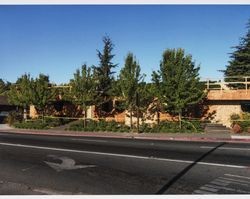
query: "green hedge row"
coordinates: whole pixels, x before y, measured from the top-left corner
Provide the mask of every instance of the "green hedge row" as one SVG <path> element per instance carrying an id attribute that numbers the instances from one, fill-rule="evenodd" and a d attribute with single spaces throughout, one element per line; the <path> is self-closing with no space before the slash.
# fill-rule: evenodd
<path id="1" fill-rule="evenodd" d="M 140 126 L 139 128 L 140 132 L 147 133 L 174 133 L 181 132 L 185 133 L 202 132 L 204 131 L 204 123 L 203 123 L 199 121 L 182 121 L 182 127 L 180 130 L 179 123 L 180 122 L 162 122 L 158 125 L 149 126 L 151 125 L 145 123 Z M 79 121 L 75 123 L 70 125 L 71 126 L 65 130 L 82 131 L 87 131 L 91 132 L 95 131 L 96 132 L 100 131 L 107 132 L 130 132 L 130 127 L 126 126 L 126 125 L 114 122 L 98 121 L 88 120 L 86 123 L 86 127 L 84 127 L 84 123 L 83 121 Z M 136 128 L 133 130 L 136 131 Z"/>
<path id="2" fill-rule="evenodd" d="M 79 131 L 94 132 L 92 131 L 98 132 L 96 131 L 114 132 L 129 132 L 131 128 L 123 124 L 118 123 L 114 121 L 110 122 L 107 122 L 103 120 L 98 121 L 90 120 L 89 119 L 86 121 L 86 125 L 84 128 L 84 122 L 83 120 L 75 122 L 75 123 L 70 125 L 70 127 L 65 130 Z"/>
<path id="3" fill-rule="evenodd" d="M 145 123 L 139 126 L 139 131 L 145 133 L 177 133 L 179 132 L 184 133 L 188 133 L 203 132 L 204 128 L 204 124 L 199 121 L 187 121 L 183 120 L 182 123 L 182 127 L 180 130 L 179 122 L 171 122 L 167 121 L 161 122 L 157 125 L 150 126 L 150 125 Z M 130 132 L 130 127 L 120 123 L 114 122 L 116 121 L 108 122 L 103 120 L 97 121 L 87 119 L 85 128 L 83 120 L 73 122 L 66 130 L 79 131 L 92 132 L 96 132 L 100 131 L 105 132 Z M 72 121 L 72 120 L 61 118 L 60 119 L 56 118 L 46 118 L 43 120 L 32 120 L 25 122 L 18 122 L 14 123 L 14 127 L 18 128 L 29 129 L 47 129 L 66 124 Z M 132 130 L 137 131 L 136 127 Z"/>
<path id="4" fill-rule="evenodd" d="M 20 122 L 16 122 L 12 125 L 16 128 L 29 129 L 47 129 L 63 125 L 68 123 L 73 120 L 61 118 L 46 118 L 45 116 L 44 120 L 41 119 L 25 121 Z"/>
<path id="5" fill-rule="evenodd" d="M 18 122 L 13 124 L 13 125 L 15 128 L 28 129 L 49 129 L 48 124 L 44 122 L 43 122 L 40 120 L 35 120 L 37 121 L 22 122 Z"/>
<path id="6" fill-rule="evenodd" d="M 199 121 L 189 121 L 183 120 L 182 122 L 182 126 L 180 129 L 179 122 L 169 121 L 160 122 L 159 125 L 156 124 L 152 126 L 152 127 L 147 124 L 144 124 L 140 127 L 142 132 L 149 133 L 196 133 L 203 132 L 205 123 L 203 123 Z"/>

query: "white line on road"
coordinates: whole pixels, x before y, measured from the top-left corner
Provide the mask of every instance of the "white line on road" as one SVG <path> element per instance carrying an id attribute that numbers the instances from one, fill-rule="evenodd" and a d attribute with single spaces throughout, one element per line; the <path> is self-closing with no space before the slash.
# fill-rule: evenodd
<path id="1" fill-rule="evenodd" d="M 219 186 L 207 184 L 206 186 L 208 187 L 215 188 L 220 189 L 218 190 L 223 190 L 230 191 L 234 193 L 240 193 L 249 194 L 250 192 L 248 191 L 243 190 L 239 189 L 235 189 L 223 186 Z M 216 184 L 212 182 L 210 182 L 213 184 Z"/>
<path id="2" fill-rule="evenodd" d="M 41 193 L 49 195 L 71 195 L 75 193 L 70 192 L 65 192 L 52 190 L 47 188 L 35 188 L 33 189 L 32 190 L 32 191 Z"/>
<path id="3" fill-rule="evenodd" d="M 196 190 L 192 193 L 197 194 L 207 194 L 205 195 L 210 194 L 215 194 L 215 193 L 207 191 Z"/>
<path id="4" fill-rule="evenodd" d="M 242 176 L 229 174 L 225 174 L 225 176 L 236 177 L 237 178 L 250 179 L 250 177 Z"/>
<path id="5" fill-rule="evenodd" d="M 202 190 L 213 192 L 217 192 L 219 190 L 217 189 L 209 187 L 203 186 L 199 188 Z"/>
<path id="6" fill-rule="evenodd" d="M 234 184 L 239 184 L 243 186 L 250 186 L 247 184 L 250 184 L 250 182 L 240 180 L 236 180 L 231 178 L 220 177 L 219 179 L 218 177 L 218 180 L 222 180 L 221 179 Z"/>
<path id="7" fill-rule="evenodd" d="M 215 194 L 215 193 L 207 191 L 197 190 L 196 190 L 192 193 L 197 194 Z"/>
<path id="8" fill-rule="evenodd" d="M 213 181 L 209 183 L 221 186 L 226 186 L 230 183 L 226 183 L 220 182 L 216 180 Z"/>
<path id="9" fill-rule="evenodd" d="M 121 154 L 107 153 L 101 152 L 85 151 L 69 149 L 59 148 L 45 147 L 30 145 L 17 144 L 7 143 L 2 143 L 1 141 L 0 145 L 9 146 L 19 147 L 28 148 L 38 149 L 45 150 L 50 150 L 57 151 L 70 152 L 77 153 L 88 154 L 101 155 L 118 157 L 135 158 L 140 159 L 153 160 L 171 162 L 185 163 L 189 164 L 196 163 L 193 161 L 182 160 L 172 159 L 161 158 L 151 157 L 141 156 L 131 155 Z M 234 168 L 245 169 L 249 167 L 245 166 L 233 165 L 226 164 L 222 164 L 203 162 L 198 162 L 195 164 L 204 165 L 214 166 L 223 167 Z"/>
<path id="10" fill-rule="evenodd" d="M 239 150 L 246 151 L 250 151 L 250 149 L 248 148 L 241 148 L 227 147 L 220 147 L 216 149 L 219 150 Z M 215 147 L 206 146 L 202 146 L 199 148 L 208 149 L 212 149 Z"/>

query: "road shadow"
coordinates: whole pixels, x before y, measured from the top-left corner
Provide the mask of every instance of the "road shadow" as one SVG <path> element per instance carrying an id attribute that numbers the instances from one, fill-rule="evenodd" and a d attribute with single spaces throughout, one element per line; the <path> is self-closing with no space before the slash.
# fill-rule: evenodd
<path id="1" fill-rule="evenodd" d="M 183 176 L 199 162 L 210 154 L 217 149 L 222 146 L 226 144 L 225 143 L 224 141 L 223 143 L 221 143 L 217 146 L 213 148 L 204 154 L 196 160 L 191 164 L 186 167 L 179 173 L 175 176 L 169 181 L 159 190 L 154 194 L 163 194 L 165 192 L 176 182 Z"/>

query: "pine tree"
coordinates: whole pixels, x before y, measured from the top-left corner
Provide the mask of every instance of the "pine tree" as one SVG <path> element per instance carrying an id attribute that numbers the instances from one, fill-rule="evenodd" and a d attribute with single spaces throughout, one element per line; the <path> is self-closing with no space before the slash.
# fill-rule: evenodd
<path id="1" fill-rule="evenodd" d="M 184 49 L 167 49 L 164 53 L 160 65 L 160 70 L 157 72 L 153 72 L 153 76 L 152 80 L 157 88 L 158 96 L 161 103 L 166 105 L 166 111 L 174 115 L 179 115 L 180 127 L 181 129 L 181 119 L 183 111 L 190 105 L 198 103 L 204 96 L 205 94 L 201 85 L 199 82 L 199 67 L 195 67 L 195 64 L 192 60 L 192 55 L 185 55 Z"/>
<path id="2" fill-rule="evenodd" d="M 97 97 L 99 108 L 104 104 L 109 101 L 110 101 L 113 94 L 112 91 L 112 85 L 114 81 L 114 77 L 113 76 L 114 72 L 111 70 L 117 66 L 117 64 L 113 64 L 112 60 L 115 55 L 113 54 L 112 53 L 114 46 L 111 39 L 107 36 L 106 35 L 103 39 L 104 47 L 102 52 L 98 50 L 97 49 L 97 53 L 99 60 L 99 66 L 95 68 L 95 72 L 94 70 L 95 75 L 98 80 L 97 91 Z"/>
<path id="3" fill-rule="evenodd" d="M 73 103 L 80 106 L 84 111 L 84 128 L 86 125 L 86 120 L 87 110 L 88 106 L 93 105 L 95 101 L 96 95 L 95 91 L 96 87 L 96 79 L 94 78 L 92 68 L 86 66 L 88 65 L 84 64 L 81 69 L 81 72 L 78 68 L 74 75 L 74 79 L 71 79 L 70 84 L 72 86 L 71 91 L 74 98 Z"/>
<path id="4" fill-rule="evenodd" d="M 133 112 L 138 105 L 136 102 L 136 99 L 138 94 L 139 88 L 139 84 L 143 79 L 143 74 L 142 76 L 140 70 L 140 66 L 135 59 L 135 58 L 132 53 L 128 53 L 128 54 L 125 60 L 125 64 L 123 68 L 121 70 L 119 76 L 118 83 L 120 90 L 121 96 L 123 99 L 125 103 L 125 107 L 130 113 L 130 125 L 132 130 L 132 116 Z"/>
<path id="5" fill-rule="evenodd" d="M 240 43 L 239 45 L 234 47 L 236 50 L 231 54 L 229 64 L 224 72 L 224 76 L 230 78 L 225 78 L 225 81 L 230 82 L 235 82 L 244 81 L 244 78 L 231 78 L 229 77 L 246 76 L 250 76 L 250 18 L 249 21 L 247 25 L 248 31 L 245 37 L 240 38 Z M 244 84 L 231 84 L 228 86 L 235 88 L 245 88 Z"/>

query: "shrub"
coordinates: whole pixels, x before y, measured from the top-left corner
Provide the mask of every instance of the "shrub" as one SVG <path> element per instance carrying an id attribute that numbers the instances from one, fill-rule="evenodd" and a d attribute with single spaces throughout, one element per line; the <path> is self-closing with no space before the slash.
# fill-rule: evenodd
<path id="1" fill-rule="evenodd" d="M 83 131 L 99 131 L 116 132 L 128 132 L 129 128 L 126 125 L 118 123 L 114 121 L 108 122 L 104 120 L 97 121 L 91 120 L 88 119 L 86 122 L 86 126 L 84 129 L 84 124 L 82 120 L 78 121 L 73 124 L 72 123 L 68 129 L 68 130 Z"/>
<path id="2" fill-rule="evenodd" d="M 232 125 L 231 125 L 233 129 L 233 130 L 235 133 L 248 132 L 248 130 L 250 127 L 250 113 L 243 113 L 242 116 L 242 120 L 239 119 L 241 119 L 239 115 L 237 114 L 235 114 L 231 115 Z M 238 130 L 239 129 L 241 130 Z"/>
<path id="3" fill-rule="evenodd" d="M 182 128 L 180 129 L 178 121 L 164 121 L 159 123 L 159 125 L 156 124 L 152 127 L 151 132 L 160 133 L 176 133 L 181 132 L 185 133 L 192 132 L 203 132 L 204 130 L 204 126 L 201 121 L 197 120 L 187 121 L 188 120 L 183 120 L 182 123 Z"/>
<path id="4" fill-rule="evenodd" d="M 58 126 L 63 125 L 70 122 L 72 120 L 61 118 L 48 118 L 46 116 L 44 120 L 39 119 L 26 121 L 27 122 L 22 121 L 18 120 L 20 121 L 15 120 L 15 122 L 13 122 L 14 127 L 18 128 L 31 129 L 47 129 Z"/>
<path id="5" fill-rule="evenodd" d="M 12 125 L 17 122 L 22 122 L 23 120 L 23 115 L 20 113 L 15 111 L 11 111 L 6 118 L 6 122 L 10 125 Z"/>
<path id="6" fill-rule="evenodd" d="M 250 127 L 250 120 L 246 121 L 239 121 L 235 124 L 238 124 L 241 128 L 243 132 L 248 132 L 248 128 Z"/>
<path id="7" fill-rule="evenodd" d="M 15 128 L 30 129 L 48 129 L 48 127 L 46 123 L 40 120 L 33 120 L 35 121 L 21 122 L 17 122 L 13 124 Z"/>
<path id="8" fill-rule="evenodd" d="M 240 119 L 240 115 L 235 113 L 230 116 L 231 121 L 235 120 L 239 120 Z"/>
<path id="9" fill-rule="evenodd" d="M 56 118 L 46 117 L 45 116 L 44 121 L 48 126 L 49 127 L 55 127 L 63 125 L 68 123 L 72 121 L 75 121 L 70 119 L 64 118 Z"/>

